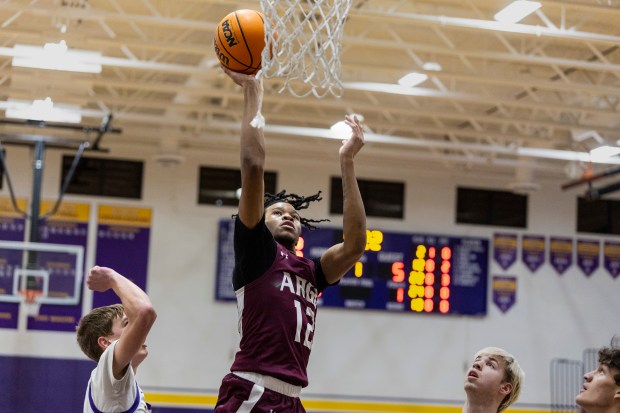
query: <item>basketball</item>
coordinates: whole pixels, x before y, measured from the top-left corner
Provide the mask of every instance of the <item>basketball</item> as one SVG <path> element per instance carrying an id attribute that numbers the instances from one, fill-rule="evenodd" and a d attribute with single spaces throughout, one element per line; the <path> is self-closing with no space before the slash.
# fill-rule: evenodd
<path id="1" fill-rule="evenodd" d="M 233 71 L 248 74 L 256 74 L 261 67 L 261 55 L 265 46 L 264 31 L 264 14 L 258 11 L 246 9 L 242 9 L 233 12 L 224 17 L 220 22 L 217 27 L 214 39 L 214 44 L 215 52 L 222 65 Z"/>

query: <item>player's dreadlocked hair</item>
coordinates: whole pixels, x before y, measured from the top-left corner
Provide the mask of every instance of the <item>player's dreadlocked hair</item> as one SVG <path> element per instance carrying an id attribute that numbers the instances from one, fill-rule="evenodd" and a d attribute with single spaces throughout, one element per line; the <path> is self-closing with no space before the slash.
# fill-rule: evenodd
<path id="1" fill-rule="evenodd" d="M 305 197 L 293 193 L 287 194 L 285 189 L 276 194 L 264 193 L 264 207 L 265 209 L 271 205 L 280 202 L 285 202 L 291 204 L 295 210 L 300 210 L 308 208 L 309 204 L 312 202 L 322 200 L 321 191 L 313 195 Z M 323 219 L 317 220 L 300 217 L 300 221 L 303 226 L 310 230 L 314 230 L 318 228 L 312 224 L 323 222 L 329 222 L 329 219 Z M 236 219 L 239 215 L 235 214 L 231 218 Z"/>
<path id="2" fill-rule="evenodd" d="M 264 198 L 264 207 L 265 209 L 271 205 L 280 202 L 285 202 L 293 206 L 295 210 L 300 210 L 308 208 L 309 204 L 312 202 L 322 200 L 321 191 L 313 195 L 305 197 L 292 193 L 286 193 L 286 190 L 282 190 L 276 194 L 265 193 Z M 300 221 L 303 226 L 310 230 L 318 229 L 313 223 L 328 222 L 329 219 L 316 220 L 300 217 Z"/>

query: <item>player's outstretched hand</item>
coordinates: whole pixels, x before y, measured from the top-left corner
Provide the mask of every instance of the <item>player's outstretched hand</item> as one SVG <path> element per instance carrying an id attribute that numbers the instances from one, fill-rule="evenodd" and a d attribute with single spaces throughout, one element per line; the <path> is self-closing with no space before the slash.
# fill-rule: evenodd
<path id="1" fill-rule="evenodd" d="M 260 82 L 255 75 L 251 75 L 235 72 L 229 69 L 222 65 L 220 65 L 223 71 L 238 85 L 243 87 L 247 84 L 254 83 L 259 84 Z"/>
<path id="2" fill-rule="evenodd" d="M 351 129 L 352 133 L 350 139 L 343 140 L 343 144 L 338 152 L 341 157 L 349 157 L 353 159 L 359 151 L 360 151 L 364 144 L 364 134 L 362 126 L 357 116 L 346 115 L 344 121 Z"/>
<path id="3" fill-rule="evenodd" d="M 120 274 L 110 268 L 106 267 L 94 266 L 89 272 L 86 281 L 89 289 L 95 291 L 102 292 L 106 291 L 112 287 L 114 282 L 115 277 L 121 276 Z"/>

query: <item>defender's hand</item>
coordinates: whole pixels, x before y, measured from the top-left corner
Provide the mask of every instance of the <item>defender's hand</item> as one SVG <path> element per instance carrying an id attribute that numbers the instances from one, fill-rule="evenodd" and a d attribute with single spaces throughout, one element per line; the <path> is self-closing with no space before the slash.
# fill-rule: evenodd
<path id="1" fill-rule="evenodd" d="M 114 283 L 115 277 L 120 276 L 117 272 L 110 268 L 97 266 L 94 266 L 89 272 L 86 281 L 89 289 L 94 291 L 103 292 L 108 290 L 112 287 Z"/>

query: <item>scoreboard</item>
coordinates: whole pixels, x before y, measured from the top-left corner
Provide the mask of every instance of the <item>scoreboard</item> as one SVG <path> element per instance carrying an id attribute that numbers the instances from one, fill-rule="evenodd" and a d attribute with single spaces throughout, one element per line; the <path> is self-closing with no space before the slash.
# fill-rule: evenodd
<path id="1" fill-rule="evenodd" d="M 489 239 L 470 237 L 456 237 L 429 234 L 388 232 L 368 228 L 366 251 L 359 261 L 352 267 L 336 286 L 329 287 L 319 296 L 318 304 L 325 307 L 380 310 L 395 312 L 446 314 L 481 316 L 486 314 L 489 252 Z M 216 300 L 235 300 L 235 295 L 232 286 L 232 272 L 234 265 L 233 240 L 234 220 L 220 220 L 216 282 Z M 295 252 L 308 258 L 318 258 L 331 246 L 342 241 L 342 230 L 335 228 L 320 228 L 314 231 L 303 230 Z"/>

